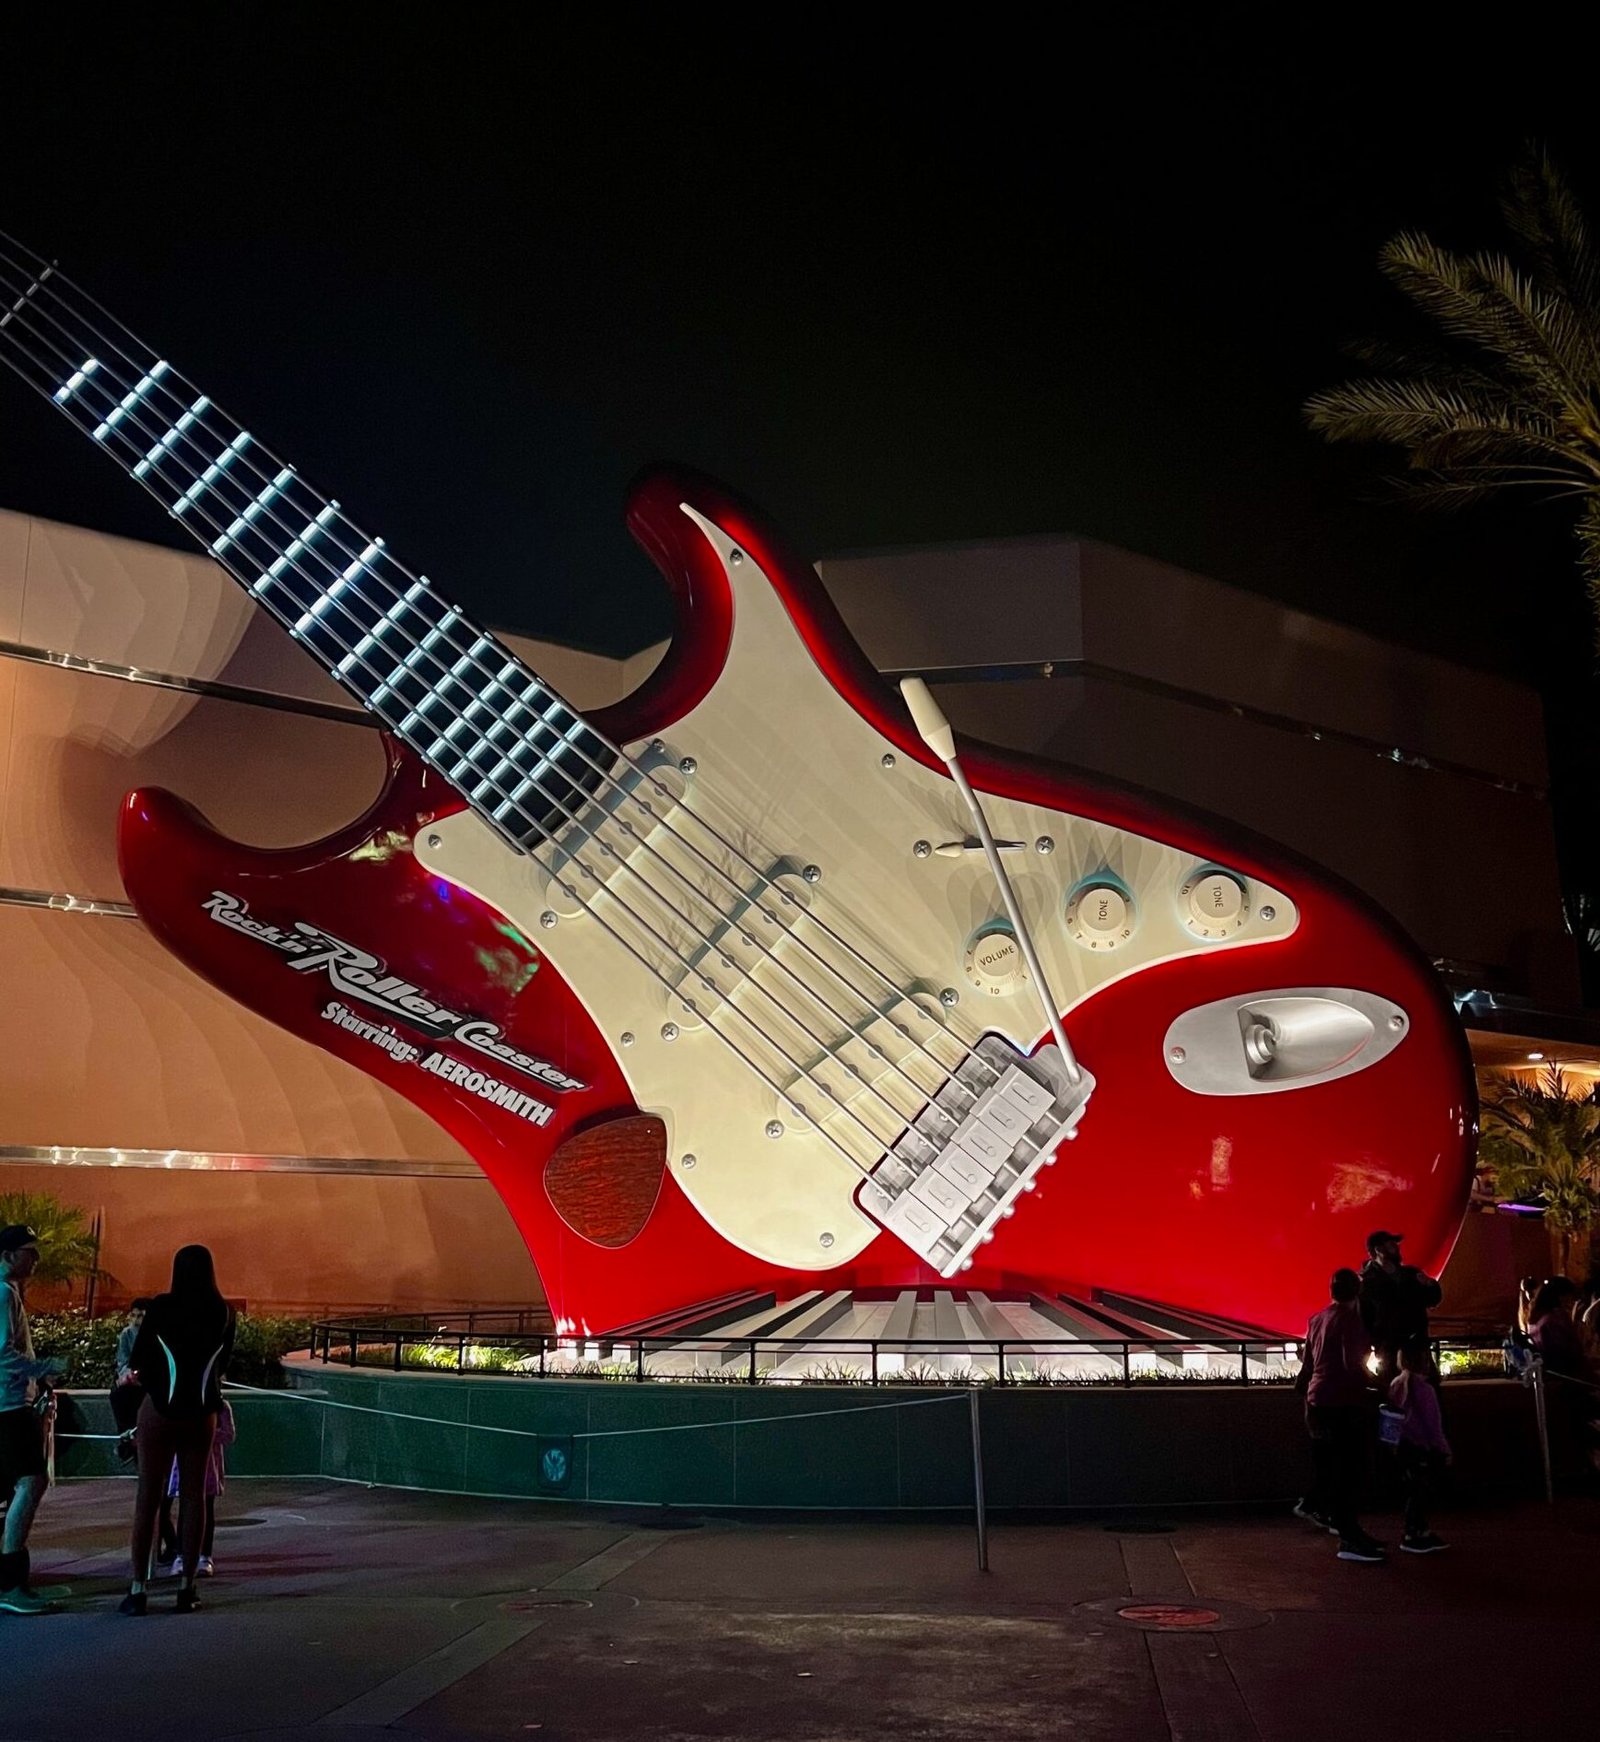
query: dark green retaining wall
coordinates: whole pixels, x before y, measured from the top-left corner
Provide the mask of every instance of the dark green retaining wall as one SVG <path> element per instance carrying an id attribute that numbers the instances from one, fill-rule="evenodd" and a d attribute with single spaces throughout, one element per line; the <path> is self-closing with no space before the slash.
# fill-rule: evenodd
<path id="1" fill-rule="evenodd" d="M 899 1510 L 967 1507 L 973 1498 L 967 1394 L 932 1390 L 665 1384 L 392 1375 L 316 1365 L 296 1368 L 297 1396 L 233 1396 L 240 1436 L 228 1466 L 237 1475 L 319 1475 L 382 1485 L 599 1503 L 741 1508 Z M 1107 1508 L 1280 1500 L 1304 1489 L 1309 1466 L 1299 1401 L 1290 1388 L 1207 1385 L 1189 1387 L 990 1389 L 979 1392 L 988 1503 L 992 1508 Z M 1531 1395 L 1506 1381 L 1458 1381 L 1444 1387 L 1445 1417 L 1456 1448 L 1458 1481 L 1467 1488 L 1535 1493 L 1539 1479 Z M 113 1473 L 109 1446 L 63 1443 L 57 1469 L 65 1476 Z M 72 1410 L 88 1431 L 109 1432 L 109 1408 L 91 1395 Z M 568 1435 L 708 1423 L 695 1431 L 569 1441 Z M 545 1450 L 568 1455 L 566 1482 L 555 1488 L 540 1475 Z M 384 1413 L 376 1415 L 322 1406 L 318 1396 Z M 882 1406 L 934 1398 L 945 1400 L 909 1410 Z M 819 1419 L 796 1419 L 825 1409 L 844 1412 Z"/>

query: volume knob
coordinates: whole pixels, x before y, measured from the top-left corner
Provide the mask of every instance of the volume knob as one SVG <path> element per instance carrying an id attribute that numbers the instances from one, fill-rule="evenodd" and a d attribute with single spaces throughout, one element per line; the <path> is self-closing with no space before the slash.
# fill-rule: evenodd
<path id="1" fill-rule="evenodd" d="M 1132 935 L 1135 923 L 1131 904 L 1122 889 L 1111 883 L 1091 883 L 1078 891 L 1068 904 L 1064 919 L 1069 933 L 1081 946 L 1098 951 L 1114 949 Z"/>
<path id="2" fill-rule="evenodd" d="M 1024 958 L 1016 937 L 1007 924 L 993 923 L 979 930 L 968 947 L 965 958 L 965 969 L 968 978 L 977 990 L 991 996 L 1003 996 L 1017 992 L 1026 984 L 1028 976 Z"/>

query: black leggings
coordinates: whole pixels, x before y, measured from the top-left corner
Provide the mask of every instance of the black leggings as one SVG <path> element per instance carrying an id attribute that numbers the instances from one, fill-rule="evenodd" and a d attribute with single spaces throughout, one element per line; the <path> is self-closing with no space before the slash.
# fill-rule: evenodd
<path id="1" fill-rule="evenodd" d="M 205 1533 L 205 1477 L 216 1429 L 216 1412 L 185 1418 L 163 1417 L 148 1395 L 141 1406 L 136 1433 L 138 1481 L 131 1545 L 132 1578 L 141 1587 L 149 1577 L 158 1517 L 176 1457 L 179 1473 L 179 1549 L 185 1561 L 184 1583 L 194 1582 Z"/>

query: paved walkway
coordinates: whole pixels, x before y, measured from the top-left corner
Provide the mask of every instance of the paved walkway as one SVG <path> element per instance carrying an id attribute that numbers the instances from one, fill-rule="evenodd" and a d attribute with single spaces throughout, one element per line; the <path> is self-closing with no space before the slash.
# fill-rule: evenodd
<path id="1" fill-rule="evenodd" d="M 993 1528 L 990 1574 L 977 1572 L 971 1523 L 707 1520 L 700 1529 L 654 1529 L 647 1518 L 292 1481 L 235 1481 L 228 1491 L 203 1612 L 179 1619 L 162 1593 L 144 1622 L 117 1617 L 129 1484 L 70 1484 L 49 1496 L 35 1536 L 36 1582 L 71 1580 L 76 1592 L 66 1612 L 36 1619 L 0 1616 L 0 1742 L 191 1737 L 440 1742 L 537 1735 L 541 1742 L 859 1741 L 874 1738 L 1321 1742 L 1379 1733 L 1400 1738 L 1575 1738 L 1592 1732 L 1594 1642 L 1600 1622 L 1600 1505 L 1578 1501 L 1442 1518 L 1452 1552 L 1371 1569 L 1337 1562 L 1331 1541 L 1288 1519 L 1174 1519 L 1170 1535 L 1109 1528 L 1102 1522 Z M 1216 1617 L 1200 1627 L 1156 1631 L 1115 1613 L 1138 1600 L 1196 1606 Z"/>

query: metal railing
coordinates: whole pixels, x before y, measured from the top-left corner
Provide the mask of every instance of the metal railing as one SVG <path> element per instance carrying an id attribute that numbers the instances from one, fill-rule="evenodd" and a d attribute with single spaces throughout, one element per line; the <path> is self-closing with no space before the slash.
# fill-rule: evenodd
<path id="1" fill-rule="evenodd" d="M 1294 1379 L 1304 1347 L 1299 1339 L 1005 1338 L 691 1336 L 594 1337 L 496 1327 L 490 1321 L 520 1316 L 486 1312 L 320 1322 L 313 1327 L 310 1356 L 321 1363 L 520 1378 L 596 1378 L 662 1382 L 898 1384 L 1157 1384 L 1218 1382 L 1280 1384 Z M 1499 1333 L 1435 1337 L 1435 1358 L 1501 1351 Z"/>

